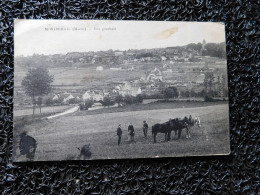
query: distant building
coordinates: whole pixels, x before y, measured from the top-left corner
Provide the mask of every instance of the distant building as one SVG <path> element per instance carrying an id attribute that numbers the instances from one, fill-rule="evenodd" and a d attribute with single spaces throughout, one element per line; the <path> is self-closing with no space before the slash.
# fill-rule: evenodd
<path id="1" fill-rule="evenodd" d="M 155 69 L 151 71 L 149 75 L 147 76 L 146 80 L 149 81 L 162 81 L 163 80 L 162 76 L 162 72 L 157 68 L 155 68 Z"/>
<path id="2" fill-rule="evenodd" d="M 92 93 L 89 91 L 85 92 L 82 96 L 82 98 L 85 102 L 85 100 L 89 100 L 92 99 Z"/>
<path id="3" fill-rule="evenodd" d="M 137 96 L 137 95 L 142 93 L 142 91 L 140 87 L 136 86 L 132 86 L 130 83 L 126 82 L 125 84 L 121 85 L 115 87 L 115 91 L 117 91 L 119 95 L 125 96 L 128 95 L 133 96 Z"/>
<path id="4" fill-rule="evenodd" d="M 103 71 L 103 66 L 97 66 L 96 69 L 96 71 Z"/>
<path id="5" fill-rule="evenodd" d="M 168 59 L 164 56 L 161 56 L 161 61 L 166 61 Z"/>
<path id="6" fill-rule="evenodd" d="M 52 100 L 58 100 L 60 96 L 61 95 L 57 94 L 53 96 Z"/>
<path id="7" fill-rule="evenodd" d="M 119 68 L 111 67 L 110 70 L 119 71 L 117 70 L 122 70 L 122 68 L 120 66 Z"/>
<path id="8" fill-rule="evenodd" d="M 91 91 L 90 90 L 86 91 L 82 96 L 82 98 L 84 101 L 88 100 L 92 100 L 96 102 L 101 101 L 103 101 L 104 97 L 104 93 L 99 91 Z"/>
<path id="9" fill-rule="evenodd" d="M 70 94 L 70 95 L 63 99 L 63 103 L 67 103 L 69 100 L 74 99 L 74 96 Z"/>
<path id="10" fill-rule="evenodd" d="M 196 79 L 196 83 L 199 84 L 203 84 L 204 83 L 205 75 L 206 74 L 201 74 L 197 76 Z"/>
<path id="11" fill-rule="evenodd" d="M 102 94 L 98 94 L 94 93 L 94 95 L 92 97 L 93 101 L 99 102 L 97 101 L 103 101 L 104 97 L 104 95 Z"/>

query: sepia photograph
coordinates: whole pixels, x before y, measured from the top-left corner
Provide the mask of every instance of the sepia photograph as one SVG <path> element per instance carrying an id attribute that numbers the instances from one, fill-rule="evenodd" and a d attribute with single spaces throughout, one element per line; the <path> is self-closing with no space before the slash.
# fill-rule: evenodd
<path id="1" fill-rule="evenodd" d="M 13 162 L 39 161 L 84 160 L 149 158 L 195 156 L 224 155 L 230 155 L 229 114 L 228 86 L 225 29 L 225 24 L 218 22 L 184 22 L 162 21 L 122 21 L 100 20 L 37 20 L 15 19 L 14 24 L 14 103 Z"/>

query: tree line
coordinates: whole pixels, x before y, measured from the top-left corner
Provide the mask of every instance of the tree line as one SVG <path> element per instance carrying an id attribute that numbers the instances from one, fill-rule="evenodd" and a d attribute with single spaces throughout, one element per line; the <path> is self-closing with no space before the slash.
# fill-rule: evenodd
<path id="1" fill-rule="evenodd" d="M 205 46 L 205 50 L 202 50 L 202 44 L 200 43 L 195 44 L 195 43 L 188 44 L 186 47 L 187 49 L 191 49 L 197 51 L 197 52 L 201 52 L 202 56 L 207 56 L 223 58 L 225 59 L 226 57 L 226 46 L 224 42 L 220 43 L 206 43 Z"/>

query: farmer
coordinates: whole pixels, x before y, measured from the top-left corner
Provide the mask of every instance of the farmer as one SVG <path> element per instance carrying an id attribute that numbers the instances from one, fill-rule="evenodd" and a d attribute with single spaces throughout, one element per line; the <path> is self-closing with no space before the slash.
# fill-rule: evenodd
<path id="1" fill-rule="evenodd" d="M 135 141 L 134 140 L 134 134 L 135 134 L 133 125 L 132 124 L 131 122 L 130 125 L 128 127 L 128 133 L 130 134 L 131 138 L 131 142 Z"/>
<path id="2" fill-rule="evenodd" d="M 120 145 L 121 141 L 122 131 L 121 126 L 119 123 L 117 130 L 118 141 L 118 145 Z"/>
<path id="3" fill-rule="evenodd" d="M 143 130 L 145 138 L 147 139 L 148 123 L 147 125 L 146 121 L 143 121 Z"/>

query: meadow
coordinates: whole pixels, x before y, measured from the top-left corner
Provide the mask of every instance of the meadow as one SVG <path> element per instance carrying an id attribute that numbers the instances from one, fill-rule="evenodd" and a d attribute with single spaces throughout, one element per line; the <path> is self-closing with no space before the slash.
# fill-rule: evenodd
<path id="1" fill-rule="evenodd" d="M 90 144 L 90 149 L 92 153 L 91 159 L 111 159 L 134 158 L 174 157 L 181 156 L 208 155 L 229 154 L 229 141 L 228 104 L 211 105 L 197 106 L 195 103 L 194 106 L 174 108 L 169 107 L 161 109 L 159 107 L 148 110 L 127 110 L 120 112 L 97 113 L 87 114 L 83 112 L 79 112 L 47 120 L 42 119 L 24 126 L 19 131 L 27 130 L 28 134 L 36 139 L 37 143 L 37 147 L 34 160 L 36 161 L 57 160 L 78 160 L 79 152 L 79 148 L 86 144 Z M 201 123 L 201 127 L 192 127 L 191 135 L 191 139 L 186 139 L 184 130 L 180 139 L 176 140 L 172 132 L 172 140 L 168 142 L 164 142 L 164 134 L 158 134 L 157 139 L 158 143 L 153 143 L 153 138 L 151 134 L 151 125 L 157 123 L 162 123 L 172 118 L 188 116 L 190 114 L 195 117 L 200 117 Z M 127 141 L 127 127 L 131 121 L 135 128 L 135 142 L 131 143 Z M 19 137 L 17 130 L 14 134 L 14 152 L 18 158 L 14 161 L 26 161 L 25 156 L 20 156 L 17 145 Z M 121 145 L 117 145 L 116 127 L 121 124 L 123 132 Z M 149 125 L 148 134 L 148 140 L 144 138 L 142 130 L 142 123 L 143 119 L 147 121 Z"/>

